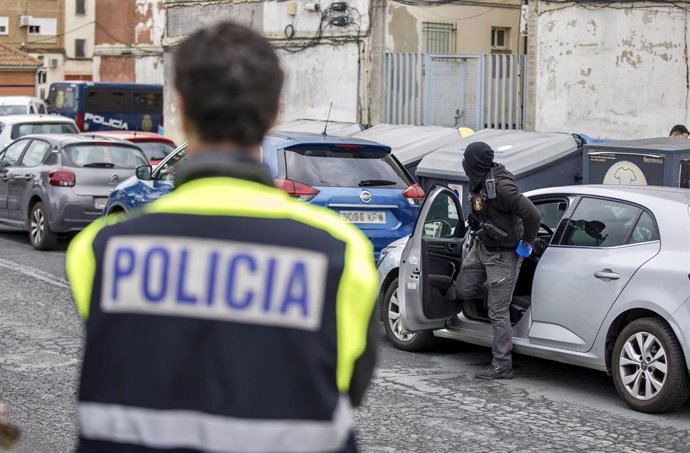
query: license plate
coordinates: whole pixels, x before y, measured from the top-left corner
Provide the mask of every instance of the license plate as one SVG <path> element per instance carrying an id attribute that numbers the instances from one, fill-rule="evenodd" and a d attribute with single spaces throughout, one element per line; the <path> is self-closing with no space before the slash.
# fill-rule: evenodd
<path id="1" fill-rule="evenodd" d="M 102 210 L 105 208 L 107 201 L 107 197 L 94 197 L 94 208 L 98 210 Z"/>
<path id="2" fill-rule="evenodd" d="M 386 224 L 386 213 L 381 211 L 340 211 L 340 215 L 341 219 L 350 223 L 361 224 Z"/>

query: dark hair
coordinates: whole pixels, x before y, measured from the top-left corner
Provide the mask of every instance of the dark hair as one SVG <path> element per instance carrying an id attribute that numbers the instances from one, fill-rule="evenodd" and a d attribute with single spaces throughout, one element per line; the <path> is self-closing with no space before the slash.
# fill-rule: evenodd
<path id="1" fill-rule="evenodd" d="M 685 134 L 690 135 L 690 133 L 686 127 L 683 125 L 679 124 L 674 126 L 673 127 L 668 135 L 671 136 L 675 134 Z"/>
<path id="2" fill-rule="evenodd" d="M 278 58 L 272 46 L 266 39 L 247 27 L 230 22 L 222 22 L 212 26 L 203 28 L 193 34 L 180 45 L 175 54 L 175 86 L 181 97 L 187 117 L 194 124 L 201 140 L 207 142 L 230 141 L 242 146 L 251 146 L 259 144 L 270 127 L 278 108 L 283 79 L 283 75 Z"/>

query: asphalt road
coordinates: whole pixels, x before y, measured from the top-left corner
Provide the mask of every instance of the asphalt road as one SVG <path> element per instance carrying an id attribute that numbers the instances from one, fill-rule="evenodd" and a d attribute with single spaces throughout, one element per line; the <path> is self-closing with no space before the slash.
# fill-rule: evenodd
<path id="1" fill-rule="evenodd" d="M 690 452 L 690 405 L 666 415 L 648 415 L 629 411 L 618 397 L 610 379 L 603 373 L 526 357 L 516 357 L 516 380 L 493 382 L 476 380 L 471 376 L 479 367 L 488 364 L 490 350 L 453 342 L 445 342 L 434 352 L 412 354 L 396 350 L 387 345 L 382 335 L 379 368 L 364 404 L 355 414 L 358 438 L 362 452 L 371 452 Z M 25 436 L 15 451 L 19 453 L 59 453 L 73 451 L 75 431 L 76 383 L 81 352 L 82 332 L 65 279 L 64 264 L 65 244 L 58 251 L 39 253 L 32 250 L 24 234 L 0 230 L 0 400 L 9 406 L 11 420 L 22 427 Z"/>

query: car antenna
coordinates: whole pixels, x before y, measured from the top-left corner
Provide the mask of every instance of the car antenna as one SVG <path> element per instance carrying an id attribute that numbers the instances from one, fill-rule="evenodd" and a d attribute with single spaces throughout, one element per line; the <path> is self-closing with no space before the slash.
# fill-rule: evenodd
<path id="1" fill-rule="evenodd" d="M 324 128 L 323 132 L 322 133 L 323 136 L 327 136 L 327 128 L 329 121 L 333 102 L 331 102 L 330 105 L 329 110 Z"/>

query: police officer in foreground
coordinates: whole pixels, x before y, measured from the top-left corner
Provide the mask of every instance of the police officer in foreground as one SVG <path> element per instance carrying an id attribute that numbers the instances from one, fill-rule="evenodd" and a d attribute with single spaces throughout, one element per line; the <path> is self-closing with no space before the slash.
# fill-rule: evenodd
<path id="1" fill-rule="evenodd" d="M 475 298 L 483 284 L 488 283 L 488 314 L 493 330 L 492 365 L 474 375 L 479 379 L 512 379 L 512 329 L 509 310 L 522 259 L 530 255 L 539 230 L 541 214 L 531 201 L 519 192 L 510 173 L 500 164 L 494 163 L 494 153 L 490 146 L 482 142 L 476 142 L 467 146 L 462 164 L 465 172 L 470 181 L 470 192 L 471 212 L 469 219 L 470 228 L 475 239 L 472 247 L 462 264 L 460 273 L 454 284 L 454 294 L 457 299 L 469 300 Z"/>
<path id="2" fill-rule="evenodd" d="M 177 170 L 175 190 L 130 217 L 103 218 L 93 223 L 71 242 L 67 255 L 67 272 L 80 315 L 86 320 L 86 340 L 79 399 L 80 435 L 78 452 L 327 452 L 356 451 L 352 430 L 351 406 L 359 404 L 373 371 L 372 317 L 377 283 L 371 244 L 355 227 L 342 222 L 334 212 L 298 201 L 275 188 L 267 170 L 260 162 L 260 142 L 277 115 L 283 77 L 275 51 L 265 39 L 247 28 L 227 22 L 197 31 L 177 48 L 174 68 L 182 125 L 189 144 L 187 161 Z"/>

